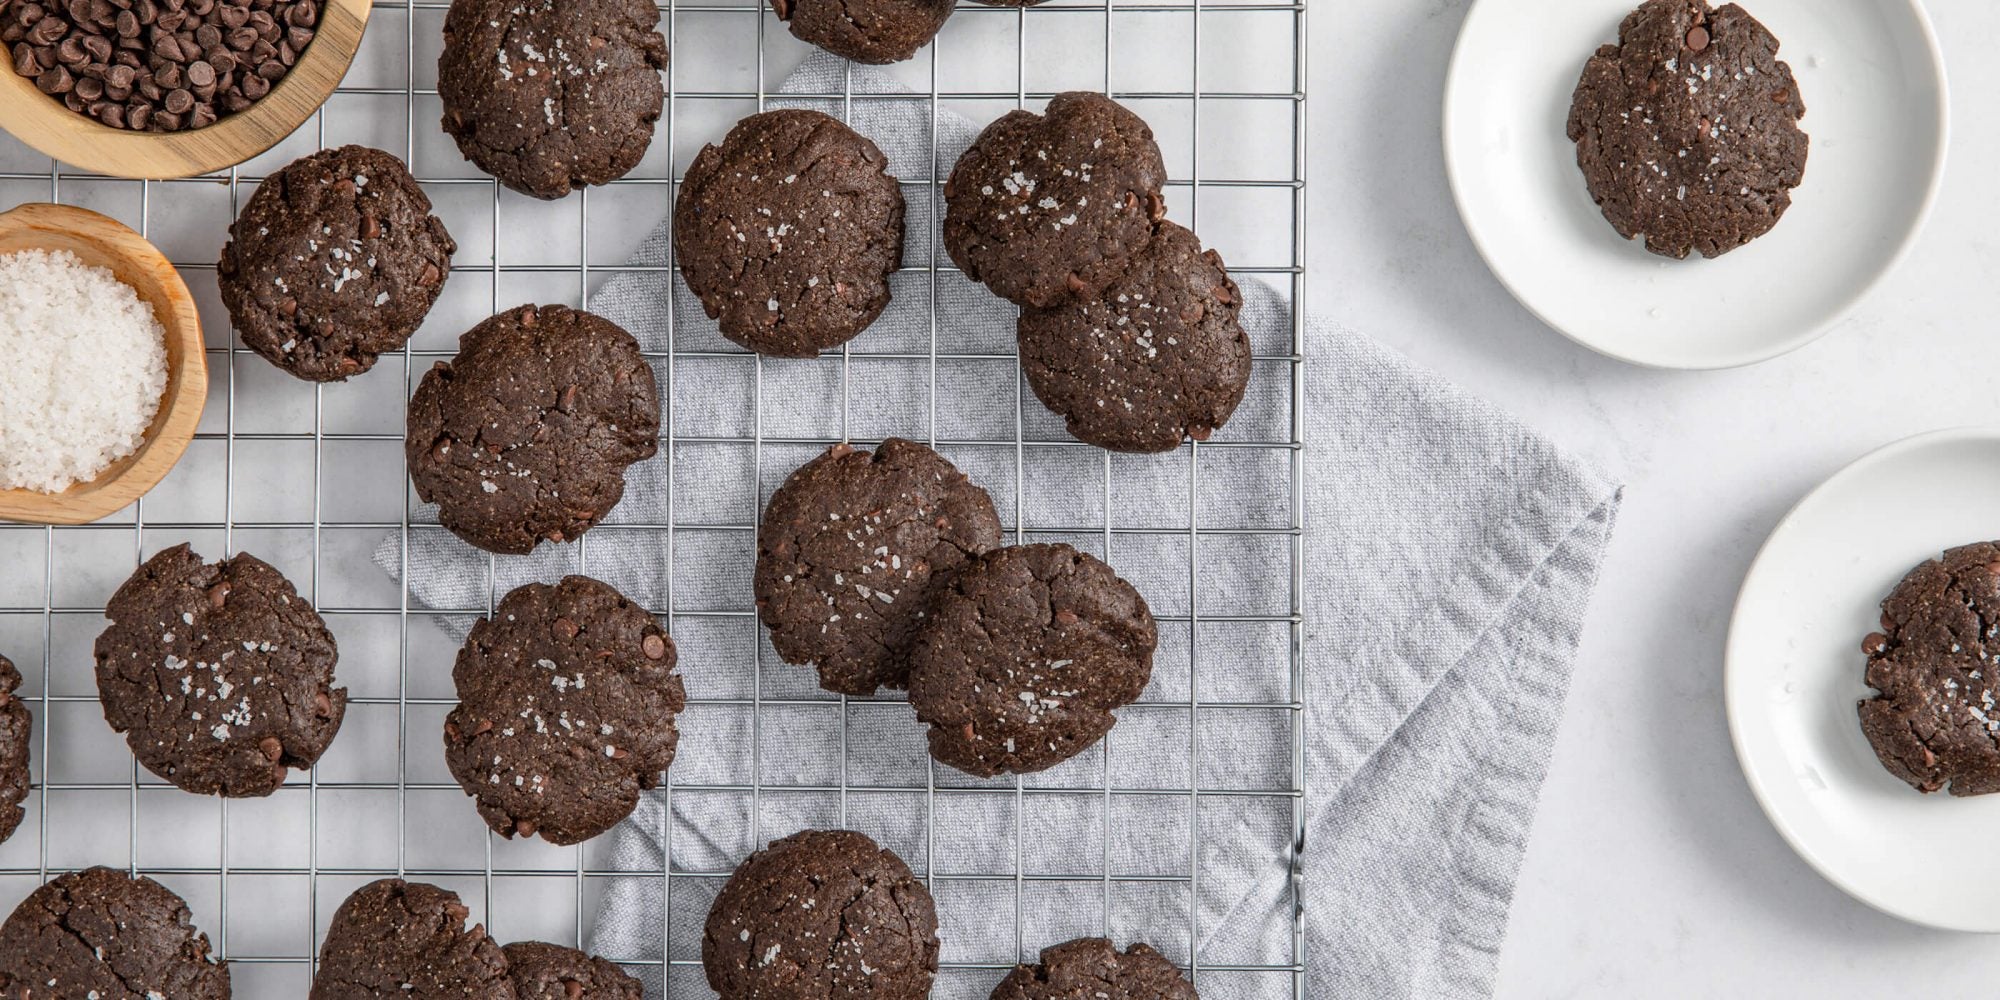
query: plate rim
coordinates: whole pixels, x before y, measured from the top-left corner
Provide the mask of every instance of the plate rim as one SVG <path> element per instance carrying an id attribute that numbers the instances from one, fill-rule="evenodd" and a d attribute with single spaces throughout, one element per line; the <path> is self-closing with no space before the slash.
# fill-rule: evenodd
<path id="1" fill-rule="evenodd" d="M 2000 933 L 2000 917 L 1992 926 L 1970 926 L 1947 922 L 1910 910 L 1861 889 L 1824 860 L 1777 807 L 1752 763 L 1744 742 L 1744 715 L 1749 713 L 1748 692 L 1738 692 L 1747 681 L 1747 667 L 1739 665 L 1739 645 L 1743 643 L 1744 606 L 1749 591 L 1771 557 L 1774 543 L 1794 524 L 1801 511 L 1825 493 L 1871 471 L 1880 464 L 1929 447 L 1973 441 L 2000 444 L 2000 424 L 1976 424 L 1944 428 L 1915 434 L 1875 448 L 1845 465 L 1809 490 L 1776 522 L 1749 565 L 1732 606 L 1723 649 L 1722 701 L 1732 748 L 1737 764 L 1760 810 L 1785 843 L 1821 877 L 1856 900 L 1888 915 L 1916 925 L 1947 931 L 1991 935 Z"/>
<path id="2" fill-rule="evenodd" d="M 1817 340 L 1847 318 L 1891 274 L 1900 268 L 1926 227 L 1940 194 L 1950 145 L 1950 95 L 1946 65 L 1935 27 L 1921 0 L 1899 0 L 1919 27 L 1938 97 L 1935 125 L 1937 137 L 1931 152 L 1932 165 L 1920 207 L 1899 238 L 1884 266 L 1842 296 L 1835 311 L 1824 321 L 1772 345 L 1719 356 L 1704 362 L 1673 362 L 1613 348 L 1560 325 L 1529 299 L 1500 266 L 1501 255 L 1472 223 L 1460 177 L 1460 155 L 1451 125 L 1453 108 L 1463 88 L 1469 31 L 1484 10 L 1495 9 L 1505 0 L 1474 0 L 1462 21 L 1452 47 L 1444 83 L 1440 129 L 1446 179 L 1462 226 L 1489 272 L 1519 304 L 1544 325 L 1574 343 L 1599 354 L 1638 367 L 1657 370 L 1710 371 L 1746 367 L 1795 351 Z"/>

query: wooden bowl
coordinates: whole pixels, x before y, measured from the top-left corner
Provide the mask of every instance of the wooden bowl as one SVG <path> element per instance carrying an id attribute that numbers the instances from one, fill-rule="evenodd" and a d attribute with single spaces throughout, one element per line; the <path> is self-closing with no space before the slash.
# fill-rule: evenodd
<path id="1" fill-rule="evenodd" d="M 168 377 L 159 408 L 141 446 L 134 453 L 112 464 L 93 480 L 54 494 L 22 489 L 0 490 L 0 519 L 49 524 L 83 524 L 120 511 L 159 483 L 177 462 L 192 439 L 205 404 L 207 385 L 205 343 L 193 298 L 176 270 L 150 242 L 116 220 L 81 208 L 32 202 L 0 214 L 0 253 L 32 249 L 67 250 L 87 264 L 106 267 L 150 305 L 165 331 Z"/>
<path id="2" fill-rule="evenodd" d="M 87 171 L 128 178 L 159 179 L 185 177 L 227 169 L 267 150 L 305 123 L 333 92 L 357 53 L 373 0 L 322 0 L 320 17 L 313 40 L 278 84 L 244 111 L 226 116 L 204 128 L 172 132 L 148 132 L 113 128 L 68 108 L 5 65 L 0 65 L 0 128 L 55 159 Z"/>

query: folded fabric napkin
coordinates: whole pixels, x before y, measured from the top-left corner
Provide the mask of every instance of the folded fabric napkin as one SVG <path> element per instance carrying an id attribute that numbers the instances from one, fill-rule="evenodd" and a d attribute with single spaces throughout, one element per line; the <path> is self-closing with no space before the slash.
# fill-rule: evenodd
<path id="1" fill-rule="evenodd" d="M 755 847 L 808 825 L 865 830 L 934 880 L 945 941 L 937 997 L 985 997 L 1008 964 L 1075 935 L 1149 941 L 1183 966 L 1195 961 L 1203 997 L 1289 997 L 1301 961 L 1312 997 L 1488 996 L 1513 884 L 1562 705 L 1586 603 L 1618 506 L 1618 487 L 1495 410 L 1332 323 L 1307 323 L 1305 394 L 1292 398 L 1292 309 L 1282 292 L 1246 277 L 1244 321 L 1260 358 L 1247 399 L 1213 446 L 1161 456 L 1115 456 L 1075 445 L 1023 387 L 1012 357 L 1013 308 L 936 263 L 934 189 L 910 184 L 907 258 L 889 312 L 855 344 L 870 356 L 761 364 L 734 356 L 683 286 L 654 272 L 621 272 L 590 295 L 587 307 L 626 326 L 650 352 L 683 351 L 660 375 L 677 447 L 631 470 L 625 502 L 582 541 L 493 558 L 426 524 L 384 540 L 375 557 L 456 634 L 498 595 L 521 583 L 588 571 L 651 608 L 669 608 L 691 696 L 671 788 L 645 796 L 632 818 L 598 845 L 593 866 L 639 873 L 606 886 L 590 946 L 647 978 L 649 996 L 709 997 L 699 964 L 701 924 L 723 877 Z M 875 440 L 892 435 L 960 443 L 940 449 L 993 493 L 1005 524 L 1106 555 L 1163 619 L 1154 684 L 1101 745 L 1046 774 L 983 782 L 928 763 L 920 724 L 896 696 L 842 702 L 817 690 L 811 671 L 778 663 L 750 612 L 751 528 L 772 488 L 832 439 Z M 878 143 L 906 183 L 944 174 L 978 129 L 917 99 L 888 77 L 821 55 L 809 59 L 770 102 L 836 112 Z M 1304 587 L 1293 605 L 1293 405 L 1305 405 Z M 642 244 L 634 263 L 665 265 L 670 240 L 664 225 Z M 1291 673 L 1292 614 L 1305 620 L 1302 690 Z M 1304 701 L 1305 774 L 1292 756 L 1295 697 Z M 1307 833 L 1295 845 L 1295 788 L 1303 784 Z M 1293 940 L 1295 900 L 1307 913 L 1306 953 Z M 833 102 L 784 94 L 853 95 Z M 1293 892 L 1302 847 L 1304 890 Z"/>

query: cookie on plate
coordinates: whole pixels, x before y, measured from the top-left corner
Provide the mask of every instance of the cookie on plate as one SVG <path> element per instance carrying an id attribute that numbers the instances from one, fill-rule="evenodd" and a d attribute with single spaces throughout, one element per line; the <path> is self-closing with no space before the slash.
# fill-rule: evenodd
<path id="1" fill-rule="evenodd" d="M 2000 542 L 1981 542 L 1952 549 L 1912 569 L 1883 602 L 1879 630 L 1861 641 L 1867 660 L 1865 682 L 1878 693 L 1858 703 L 1861 728 L 1886 769 L 1922 793 L 1945 789 L 1957 797 L 2000 792 L 2000 640 Z"/>
<path id="2" fill-rule="evenodd" d="M 30 752 L 33 721 L 25 702 L 16 694 L 23 679 L 15 667 L 5 656 L 0 656 L 0 843 L 11 837 L 24 817 L 23 804 L 30 790 Z"/>
<path id="3" fill-rule="evenodd" d="M 391 878 L 374 881 L 354 891 L 335 911 L 323 941 L 308 1000 L 515 1000 L 506 955 L 480 924 L 465 928 L 469 911 L 456 894 L 434 885 Z"/>
<path id="4" fill-rule="evenodd" d="M 840 830 L 805 830 L 774 842 L 741 863 L 721 890 L 707 915 L 701 956 L 709 986 L 727 1000 L 913 1000 L 928 996 L 937 969 L 940 945 L 934 901 L 901 858 L 861 833 Z"/>
<path id="5" fill-rule="evenodd" d="M 1771 230 L 1791 204 L 1790 191 L 1801 183 L 1810 140 L 1798 123 L 1807 110 L 1789 65 L 1777 58 L 1779 39 L 1735 3 L 1712 9 L 1706 0 L 1647 0 L 1621 22 L 1618 44 L 1602 46 L 1588 61 L 1574 94 L 1566 129 L 1591 196 L 1608 222 L 1626 239 L 1642 239 L 1648 252 L 1679 259 L 1694 251 L 1712 259 Z"/>
<path id="6" fill-rule="evenodd" d="M 446 764 L 491 828 L 507 837 L 539 835 L 554 844 L 574 844 L 603 832 L 632 812 L 641 789 L 656 787 L 673 758 L 678 738 L 675 717 L 686 705 L 674 644 L 655 618 L 603 582 L 573 574 L 554 586 L 536 583 L 517 588 L 504 597 L 491 617 L 475 624 L 456 659 L 452 675 L 460 701 L 443 724 Z"/>
<path id="7" fill-rule="evenodd" d="M 515 1000 L 642 1000 L 642 984 L 608 960 L 575 949 L 537 941 L 508 944 L 502 949 L 507 959 Z"/>
<path id="8" fill-rule="evenodd" d="M 928 724 L 930 753 L 939 761 L 977 777 L 1041 771 L 1069 759 L 1097 742 L 1116 722 L 1113 711 L 1137 699 L 1149 682 L 1158 628 L 1142 596 L 1103 562 L 1066 544 L 1035 544 L 997 549 L 974 560 L 937 596 L 912 652 L 909 699 L 919 720 Z"/>
<path id="9" fill-rule="evenodd" d="M 453 0 L 446 16 L 437 76 L 443 127 L 469 162 L 511 189 L 539 199 L 559 199 L 578 186 L 602 184 L 625 175 L 644 158 L 663 108 L 664 91 L 660 75 L 668 63 L 667 43 L 657 30 L 659 10 L 650 0 Z"/>
<path id="10" fill-rule="evenodd" d="M 1203 442 L 1228 420 L 1243 397 L 1252 371 L 1250 340 L 1238 320 L 1243 300 L 1217 253 L 1204 250 L 1194 233 L 1163 220 L 1147 248 L 1137 253 L 1129 269 L 1103 291 L 1080 301 L 1022 313 L 1018 325 L 1018 344 L 1026 381 L 1043 404 L 1062 418 L 1076 439 L 1121 452 L 1163 452 L 1177 447 L 1185 437 Z"/>
<path id="11" fill-rule="evenodd" d="M 1137 115 L 1101 93 L 1069 92 L 1053 97 L 1043 115 L 1017 109 L 989 125 L 958 161 L 945 185 L 944 244 L 952 259 L 969 278 L 1023 307 L 1043 308 L 1097 294 L 1124 273 L 1153 237 L 1156 222 L 1164 216 L 1166 168 L 1150 127 Z"/>
<path id="12" fill-rule="evenodd" d="M 684 280 L 728 339 L 758 353 L 782 357 L 811 357 L 850 340 L 877 319 L 891 299 L 889 278 L 902 264 L 905 204 L 898 180 L 887 172 L 887 158 L 875 144 L 835 118 L 813 111 L 786 108 L 754 115 L 737 123 L 720 145 L 707 145 L 690 165 L 678 197 L 674 219 L 674 247 Z"/>
<path id="13" fill-rule="evenodd" d="M 491 317 L 461 336 L 458 356 L 427 371 L 410 401 L 405 444 L 408 469 L 419 499 L 438 505 L 440 523 L 466 542 L 497 554 L 525 554 L 541 541 L 572 541 L 607 515 L 623 497 L 625 468 L 655 455 L 660 419 L 654 376 L 635 339 L 616 324 L 590 313 L 561 306 L 526 305 Z"/>
<path id="14" fill-rule="evenodd" d="M 425 318 L 446 279 L 456 245 L 402 160 L 380 150 L 351 144 L 298 158 L 263 181 L 232 224 L 216 270 L 219 294 L 244 345 L 294 377 L 315 382 L 339 381 L 371 369 L 380 354 L 400 350 Z"/>
<path id="15" fill-rule="evenodd" d="M 193 926 L 190 910 L 182 899 L 156 881 L 105 867 L 95 867 L 54 877 L 23 900 L 0 926 L 0 995 L 13 1000 L 63 1000 L 93 997 L 103 1000 L 227 1000 L 231 994 L 229 965 L 211 960 L 208 938 Z"/>
<path id="16" fill-rule="evenodd" d="M 772 10 L 796 38 L 832 53 L 861 63 L 887 64 L 910 59 L 938 34 L 954 9 L 955 0 L 769 0 Z"/>
<path id="17" fill-rule="evenodd" d="M 991 994 L 991 1000 L 1069 1000 L 1086 997 L 1096 1000 L 1198 1000 L 1196 991 L 1176 966 L 1147 944 L 1135 943 L 1121 953 L 1111 941 L 1101 938 L 1080 938 L 1042 949 L 1037 965 L 1017 965 Z"/>
<path id="18" fill-rule="evenodd" d="M 105 717 L 149 771 L 190 792 L 238 797 L 268 795 L 283 784 L 290 768 L 309 769 L 332 742 L 344 715 L 347 691 L 333 686 L 337 651 L 334 637 L 315 610 L 277 569 L 247 552 L 207 565 L 186 543 L 164 550 L 145 562 L 113 595 L 105 611 L 110 623 L 95 643 L 96 679 Z"/>
<path id="19" fill-rule="evenodd" d="M 857 696 L 871 695 L 880 687 L 906 688 L 911 641 L 935 594 L 952 572 L 1001 542 L 1001 527 L 991 497 L 935 450 L 904 439 L 890 438 L 871 454 L 841 443 L 798 469 L 774 492 L 761 521 L 753 585 L 760 618 L 769 629 L 773 646 L 786 662 L 816 666 L 823 689 Z"/>

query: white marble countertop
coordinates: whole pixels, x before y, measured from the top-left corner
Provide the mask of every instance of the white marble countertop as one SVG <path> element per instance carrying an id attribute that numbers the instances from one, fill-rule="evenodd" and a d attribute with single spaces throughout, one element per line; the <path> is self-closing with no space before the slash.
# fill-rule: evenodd
<path id="1" fill-rule="evenodd" d="M 1499 997 L 1878 996 L 1924 981 L 1927 994 L 1955 995 L 2000 973 L 2000 950 L 1990 938 L 1926 930 L 1878 913 L 1825 882 L 1784 844 L 1751 797 L 1731 749 L 1721 701 L 1722 645 L 1736 591 L 1757 548 L 1785 511 L 1818 482 L 1862 453 L 1919 431 L 2000 419 L 1991 312 L 2000 247 L 1990 233 L 1999 206 L 1983 186 L 2000 153 L 2000 129 L 1982 99 L 2000 89 L 2000 66 L 1983 47 L 2000 36 L 2000 6 L 1969 0 L 1931 0 L 1951 79 L 1953 140 L 1941 199 L 1911 257 L 1850 317 L 1809 348 L 1749 369 L 1716 373 L 1655 373 L 1599 357 L 1543 327 L 1490 276 L 1463 229 L 1448 193 L 1438 142 L 1446 61 L 1469 0 L 1366 0 L 1314 8 L 1311 263 L 1317 307 L 1414 356 L 1619 474 L 1628 491 L 1592 610 L 1564 724 L 1520 880 L 1500 978 Z"/>

